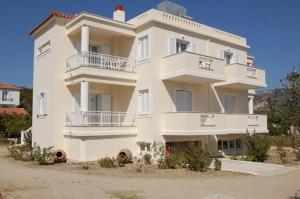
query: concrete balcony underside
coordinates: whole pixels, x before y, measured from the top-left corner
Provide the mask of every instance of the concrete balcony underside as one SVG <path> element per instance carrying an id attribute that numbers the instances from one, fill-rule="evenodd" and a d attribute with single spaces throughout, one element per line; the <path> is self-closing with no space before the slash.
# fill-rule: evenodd
<path id="1" fill-rule="evenodd" d="M 224 71 L 224 67 L 222 67 L 223 61 L 219 59 L 214 58 L 189 52 L 183 52 L 172 55 L 163 58 L 163 63 L 162 80 L 176 81 L 180 82 L 200 84 L 204 84 L 217 82 L 224 81 L 225 79 Z"/>
<path id="2" fill-rule="evenodd" d="M 72 70 L 65 73 L 65 77 L 64 77 L 66 85 L 70 85 L 79 83 L 82 81 L 86 81 L 98 83 L 110 84 L 114 85 L 135 86 L 136 84 L 137 77 L 136 73 L 131 73 L 125 72 L 115 71 L 104 69 L 97 68 L 92 66 L 82 66 L 80 67 Z"/>
<path id="3" fill-rule="evenodd" d="M 70 127 L 65 127 L 63 131 L 63 135 L 69 137 L 96 137 L 115 136 L 133 136 L 137 135 L 137 128 L 133 126 L 104 126 L 100 127 L 94 126 L 74 126 Z"/>
<path id="4" fill-rule="evenodd" d="M 254 115 L 232 114 L 228 114 L 200 113 L 186 113 L 177 112 L 173 113 L 166 113 L 162 115 L 163 120 L 162 131 L 162 135 L 169 136 L 173 135 L 182 136 L 205 135 L 211 135 L 232 134 L 255 133 L 268 133 L 267 124 L 267 119 L 266 115 Z"/>

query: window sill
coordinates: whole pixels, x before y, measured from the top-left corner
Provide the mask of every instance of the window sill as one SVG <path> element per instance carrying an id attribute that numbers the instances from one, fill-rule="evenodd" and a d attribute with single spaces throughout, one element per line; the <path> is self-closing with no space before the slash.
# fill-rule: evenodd
<path id="1" fill-rule="evenodd" d="M 149 113 L 140 113 L 136 116 L 139 118 L 150 118 L 151 116 L 151 114 Z"/>
<path id="2" fill-rule="evenodd" d="M 151 62 L 151 59 L 149 58 L 145 58 L 147 59 L 143 59 L 137 60 L 137 65 L 139 65 Z"/>
<path id="3" fill-rule="evenodd" d="M 45 56 L 50 53 L 51 53 L 51 49 L 50 49 L 42 53 L 41 53 L 35 57 L 38 59 L 39 59 Z"/>
<path id="4" fill-rule="evenodd" d="M 44 118 L 49 114 L 37 114 L 37 118 L 39 119 Z"/>

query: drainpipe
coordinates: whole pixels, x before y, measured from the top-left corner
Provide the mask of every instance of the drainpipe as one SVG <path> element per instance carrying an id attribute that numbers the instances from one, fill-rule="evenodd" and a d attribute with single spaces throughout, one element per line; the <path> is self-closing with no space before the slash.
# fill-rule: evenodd
<path id="1" fill-rule="evenodd" d="M 216 90 L 214 84 L 210 84 L 210 88 L 211 87 L 214 94 L 221 109 L 221 113 L 225 113 L 225 110 L 218 95 Z"/>

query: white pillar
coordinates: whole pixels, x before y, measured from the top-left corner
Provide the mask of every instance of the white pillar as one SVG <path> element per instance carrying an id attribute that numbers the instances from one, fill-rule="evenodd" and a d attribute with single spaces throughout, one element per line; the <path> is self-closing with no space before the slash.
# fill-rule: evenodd
<path id="1" fill-rule="evenodd" d="M 254 96 L 248 96 L 248 104 L 249 114 L 253 114 L 253 102 Z"/>
<path id="2" fill-rule="evenodd" d="M 89 91 L 89 83 L 86 81 L 81 81 L 80 99 L 80 110 L 83 111 L 88 111 L 88 107 Z"/>
<path id="3" fill-rule="evenodd" d="M 85 25 L 84 24 L 81 28 L 81 51 L 84 52 L 88 52 L 89 50 L 89 26 Z"/>

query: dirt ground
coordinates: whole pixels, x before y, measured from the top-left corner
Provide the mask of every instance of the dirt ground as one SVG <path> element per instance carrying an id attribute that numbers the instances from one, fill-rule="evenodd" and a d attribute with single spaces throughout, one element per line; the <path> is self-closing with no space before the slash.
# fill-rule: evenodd
<path id="1" fill-rule="evenodd" d="M 121 199 L 166 198 L 226 198 L 252 198 L 260 199 L 269 198 L 273 199 L 280 198 L 288 198 L 300 191 L 300 165 L 293 164 L 297 169 L 288 173 L 270 177 L 263 177 L 255 176 L 239 173 L 210 171 L 203 173 L 194 172 L 183 170 L 158 170 L 151 166 L 142 168 L 142 172 L 137 172 L 135 165 L 127 165 L 123 168 L 109 169 L 102 169 L 96 164 L 83 164 L 71 163 L 46 166 L 40 166 L 32 162 L 26 162 L 16 161 L 7 157 L 7 152 L 5 148 L 0 146 L 0 191 L 2 194 L 2 198 L 9 199 L 9 198 L 22 199 L 37 198 L 50 199 L 62 198 L 66 199 L 70 198 L 75 199 L 79 198 L 100 199 L 104 198 Z"/>

